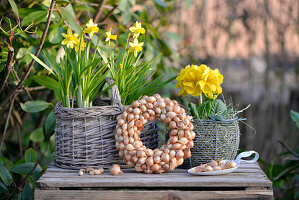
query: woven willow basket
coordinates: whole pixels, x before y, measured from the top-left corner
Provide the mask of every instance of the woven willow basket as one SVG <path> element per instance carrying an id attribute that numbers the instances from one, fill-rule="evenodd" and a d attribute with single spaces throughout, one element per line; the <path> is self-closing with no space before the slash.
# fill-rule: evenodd
<path id="1" fill-rule="evenodd" d="M 210 162 L 211 160 L 224 159 L 231 160 L 235 159 L 239 145 L 240 132 L 239 127 L 238 121 L 243 119 L 234 118 L 226 121 L 204 120 L 194 119 L 192 122 L 194 126 L 194 131 L 196 135 L 194 139 L 194 146 L 191 150 L 192 155 L 190 159 L 186 159 L 182 167 L 185 168 L 189 168 L 193 167 Z"/>
<path id="2" fill-rule="evenodd" d="M 61 102 L 57 103 L 54 111 L 56 116 L 55 141 L 55 158 L 54 162 L 56 166 L 63 168 L 76 169 L 85 168 L 89 166 L 96 167 L 102 167 L 107 168 L 116 163 L 123 164 L 122 160 L 119 158 L 118 151 L 115 146 L 116 141 L 114 135 L 115 134 L 116 120 L 117 115 L 122 113 L 123 108 L 117 87 L 115 85 L 111 88 L 112 92 L 112 100 L 108 98 L 98 98 L 93 103 L 93 107 L 83 108 L 67 108 L 62 106 Z M 154 121 L 145 125 L 141 135 L 141 140 L 150 148 L 156 148 L 158 144 L 158 129 L 156 121 Z M 104 79 L 109 85 L 114 82 L 109 78 Z"/>

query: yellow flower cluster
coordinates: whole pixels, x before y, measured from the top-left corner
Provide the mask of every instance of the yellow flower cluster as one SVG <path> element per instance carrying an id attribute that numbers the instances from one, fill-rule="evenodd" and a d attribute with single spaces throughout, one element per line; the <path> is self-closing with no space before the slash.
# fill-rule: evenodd
<path id="1" fill-rule="evenodd" d="M 145 34 L 145 29 L 141 27 L 141 22 L 140 24 L 137 20 L 136 23 L 131 27 L 129 29 L 133 34 L 134 32 L 133 38 L 138 38 L 140 34 L 141 32 L 141 34 Z"/>
<path id="2" fill-rule="evenodd" d="M 107 36 L 105 41 L 107 42 L 107 40 L 110 46 L 110 40 L 113 39 L 111 40 L 116 40 L 117 39 L 117 35 L 112 35 L 111 30 L 112 32 L 112 27 L 109 32 L 106 32 L 106 36 Z"/>
<path id="3" fill-rule="evenodd" d="M 131 27 L 129 29 L 134 35 L 133 34 L 134 41 L 129 43 L 130 47 L 129 46 L 128 52 L 134 52 L 134 56 L 137 57 L 138 53 L 142 51 L 142 46 L 145 44 L 142 42 L 138 43 L 138 38 L 140 34 L 145 34 L 145 29 L 143 28 L 142 27 L 140 22 L 136 21 L 136 23 Z M 65 38 L 62 42 L 62 44 L 67 46 L 67 48 L 74 48 L 77 52 L 79 49 L 80 43 L 80 39 L 78 39 L 78 34 L 74 33 L 74 35 L 70 29 L 67 29 L 67 34 L 63 33 L 62 32 L 62 36 Z M 93 22 L 93 19 L 90 19 L 88 23 L 87 22 L 86 27 L 83 31 L 84 33 L 88 33 L 90 37 L 91 39 L 93 35 L 93 34 L 99 32 L 99 28 L 96 26 L 98 25 Z M 105 41 L 110 45 L 110 40 L 115 40 L 117 39 L 117 35 L 112 35 L 112 29 L 111 27 L 110 31 L 106 32 L 106 37 Z M 81 42 L 81 51 L 85 51 L 86 45 L 82 37 Z"/>
<path id="4" fill-rule="evenodd" d="M 193 96 L 199 96 L 203 93 L 210 99 L 215 100 L 216 96 L 222 93 L 222 89 L 220 85 L 222 84 L 223 80 L 223 75 L 221 74 L 220 73 L 218 69 L 213 70 L 207 66 L 203 64 L 199 66 L 195 65 L 189 65 L 185 67 L 185 68 L 181 70 L 177 78 L 176 77 L 177 82 L 176 86 L 177 88 L 181 87 L 181 91 L 180 91 L 179 95 L 186 96 L 189 94 Z"/>
<path id="5" fill-rule="evenodd" d="M 75 48 L 76 51 L 78 51 L 80 44 L 80 39 L 78 39 L 78 34 L 73 34 L 71 30 L 68 27 L 67 34 L 63 33 L 62 32 L 62 36 L 65 38 L 62 42 L 63 45 L 67 45 L 68 48 Z M 86 47 L 86 42 L 85 44 L 84 40 L 81 40 L 81 51 L 84 51 Z"/>
<path id="6" fill-rule="evenodd" d="M 130 26 L 129 30 L 133 33 L 134 33 L 133 38 L 134 38 L 134 42 L 133 43 L 131 42 L 129 43 L 130 47 L 128 50 L 128 52 L 134 52 L 134 56 L 137 57 L 139 51 L 140 53 L 143 50 L 142 47 L 144 44 L 143 42 L 138 43 L 138 38 L 140 34 L 145 34 L 145 29 L 141 27 L 141 23 L 137 21 L 136 22 L 131 28 Z"/>
<path id="7" fill-rule="evenodd" d="M 62 32 L 62 36 L 65 38 L 62 42 L 62 44 L 67 46 L 67 48 L 75 48 L 76 51 L 80 50 L 79 49 L 80 43 L 80 39 L 78 39 L 78 37 L 79 35 L 75 33 L 73 34 L 71 30 L 68 27 L 67 34 L 63 33 Z M 93 22 L 93 19 L 90 19 L 86 25 L 86 27 L 83 31 L 84 33 L 88 33 L 90 37 L 91 39 L 93 35 L 93 34 L 99 32 L 99 28 L 96 26 L 98 25 Z M 107 37 L 105 41 L 107 42 L 108 41 L 110 46 L 110 39 L 115 40 L 117 39 L 117 35 L 111 35 L 112 27 L 109 32 L 106 32 Z M 84 51 L 86 47 L 86 41 L 85 43 L 82 37 L 81 42 L 81 51 Z"/>
<path id="8" fill-rule="evenodd" d="M 99 27 L 98 29 L 97 24 L 94 24 L 93 19 L 90 19 L 88 23 L 86 25 L 87 29 L 86 27 L 83 31 L 85 33 L 89 33 L 90 37 L 91 39 L 93 35 L 93 33 L 95 33 L 99 32 Z"/>

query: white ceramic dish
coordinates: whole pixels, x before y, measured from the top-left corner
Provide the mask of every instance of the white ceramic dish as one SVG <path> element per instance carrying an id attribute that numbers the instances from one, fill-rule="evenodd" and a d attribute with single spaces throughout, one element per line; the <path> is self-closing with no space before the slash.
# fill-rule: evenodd
<path id="1" fill-rule="evenodd" d="M 235 160 L 232 160 L 237 163 L 237 166 L 234 168 L 226 169 L 217 171 L 207 172 L 196 172 L 195 169 L 196 167 L 189 169 L 188 172 L 189 173 L 193 175 L 199 175 L 206 176 L 215 175 L 219 175 L 231 173 L 237 169 L 240 165 L 241 162 L 252 163 L 256 162 L 258 160 L 259 156 L 259 154 L 257 152 L 253 151 L 247 151 L 239 154 Z M 244 160 L 240 158 L 243 158 L 248 157 L 253 154 L 255 154 L 255 157 L 251 160 Z M 222 160 L 221 163 L 224 163 L 228 161 L 229 160 Z"/>

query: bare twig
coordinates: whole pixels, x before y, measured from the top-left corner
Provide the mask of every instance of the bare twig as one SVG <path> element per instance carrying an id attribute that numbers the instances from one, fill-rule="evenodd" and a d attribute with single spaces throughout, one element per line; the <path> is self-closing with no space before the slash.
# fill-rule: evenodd
<path id="1" fill-rule="evenodd" d="M 21 159 L 24 159 L 23 152 L 22 139 L 20 130 L 20 126 L 17 124 L 16 123 L 17 130 L 18 138 L 17 138 L 19 146 L 19 150 Z"/>
<path id="2" fill-rule="evenodd" d="M 87 5 L 96 7 L 100 4 L 95 3 L 91 3 L 83 2 L 76 0 L 74 0 L 74 3 L 79 4 L 87 4 Z"/>
<path id="3" fill-rule="evenodd" d="M 0 146 L 0 150 L 1 152 L 2 148 L 6 135 L 8 126 L 9 120 L 11 113 L 14 103 L 14 102 L 16 95 L 14 94 L 12 98 L 11 104 L 9 108 L 9 111 L 7 117 L 5 126 L 4 131 L 3 133 L 1 142 Z"/>
<path id="4" fill-rule="evenodd" d="M 6 66 L 3 72 L 4 74 L 1 79 L 0 84 L 0 95 L 8 78 L 11 70 L 12 62 L 13 64 L 14 48 L 11 46 L 9 46 L 8 49 L 8 54 Z"/>
<path id="5" fill-rule="evenodd" d="M 36 86 L 38 87 L 34 87 L 26 88 L 27 91 L 33 91 L 45 89 L 47 88 L 44 86 Z M 15 92 L 21 92 L 24 90 L 18 90 Z"/>
<path id="6" fill-rule="evenodd" d="M 97 12 L 94 18 L 94 23 L 97 23 L 99 20 L 102 14 L 104 6 L 105 5 L 107 0 L 101 0 L 99 4 L 99 7 Z"/>
<path id="7" fill-rule="evenodd" d="M 281 145 L 285 148 L 292 154 L 296 157 L 299 158 L 299 155 L 295 152 L 281 140 L 278 140 Z"/>
<path id="8" fill-rule="evenodd" d="M 27 90 L 23 84 L 22 87 L 25 92 L 26 92 L 31 101 L 33 101 L 33 99 L 30 94 L 28 90 L 28 88 Z M 20 81 L 19 77 L 15 70 L 14 69 L 13 67 L 12 70 L 18 82 L 19 81 Z M 18 93 L 18 90 L 17 91 Z"/>
<path id="9" fill-rule="evenodd" d="M 12 95 L 14 95 L 17 90 L 20 89 L 21 86 L 25 80 L 28 76 L 35 62 L 35 61 L 33 58 L 31 62 L 29 65 L 28 69 L 27 69 L 25 74 L 21 79 L 17 86 L 9 92 L 9 93 L 5 99 L 1 102 L 0 107 L 1 107 L 9 100 Z M 45 29 L 42 36 L 39 46 L 35 54 L 36 58 L 38 56 L 41 50 L 45 40 L 50 24 L 53 10 L 56 0 L 52 0 L 48 17 Z"/>
<path id="10" fill-rule="evenodd" d="M 108 17 L 109 18 L 112 13 L 118 6 L 119 5 L 114 5 L 112 9 L 108 12 L 108 14 L 103 17 L 100 21 L 101 22 L 105 21 Z"/>

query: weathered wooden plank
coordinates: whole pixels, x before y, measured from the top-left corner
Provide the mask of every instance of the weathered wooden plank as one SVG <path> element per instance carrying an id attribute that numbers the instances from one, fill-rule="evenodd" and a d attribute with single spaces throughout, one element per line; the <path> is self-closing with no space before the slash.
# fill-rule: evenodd
<path id="1" fill-rule="evenodd" d="M 260 166 L 256 163 L 248 163 L 242 162 L 239 168 L 237 169 L 260 169 Z M 47 171 L 58 172 L 70 172 L 75 171 L 77 170 L 67 169 L 60 168 L 56 167 L 53 163 L 48 167 Z M 177 168 L 176 167 L 175 172 L 183 172 L 187 171 L 187 169 L 183 169 Z M 131 169 L 122 169 L 125 170 L 133 170 Z"/>
<path id="2" fill-rule="evenodd" d="M 69 174 L 75 174 L 79 171 L 77 170 L 61 170 L 57 171 L 51 170 L 48 169 L 44 174 L 55 174 L 63 176 Z M 264 174 L 264 172 L 260 169 L 251 169 L 243 168 L 239 168 L 235 170 L 234 173 L 243 173 L 245 174 L 249 173 Z M 172 172 L 168 173 L 163 173 L 167 176 L 168 176 L 172 174 L 186 174 L 187 172 L 187 170 L 185 169 L 176 169 Z M 122 171 L 127 174 L 143 174 L 141 173 L 135 173 L 137 172 L 133 169 L 123 169 Z M 105 174 L 110 172 L 109 171 L 109 170 L 105 170 Z"/>
<path id="3" fill-rule="evenodd" d="M 51 166 L 46 170 L 45 174 L 60 174 L 60 175 L 68 173 L 73 174 L 77 173 L 79 171 L 77 170 L 63 169 Z M 264 173 L 259 167 L 253 168 L 248 168 L 240 167 L 233 173 L 253 173 L 264 174 Z M 167 176 L 169 176 L 169 174 L 181 174 L 179 173 L 185 174 L 187 173 L 187 169 L 175 169 L 174 172 L 170 173 L 167 173 Z M 125 174 L 129 173 L 136 174 L 136 172 L 133 168 L 129 169 L 122 169 Z M 105 172 L 109 173 L 109 170 L 106 169 Z M 137 174 L 141 174 L 139 173 L 138 173 Z"/>
<path id="4" fill-rule="evenodd" d="M 113 176 L 108 172 L 105 173 L 99 176 L 91 176 L 87 174 L 83 176 L 78 176 L 78 170 L 61 169 L 54 166 L 50 166 L 42 177 L 38 180 L 38 184 L 41 188 L 62 187 L 60 188 L 71 187 L 83 188 L 91 187 L 89 188 L 98 187 L 104 188 L 111 187 L 117 187 L 121 188 L 128 187 L 142 187 L 146 188 L 151 187 L 166 187 L 170 188 L 179 187 L 261 187 L 268 188 L 272 186 L 272 184 L 267 178 L 265 174 L 256 163 L 241 163 L 241 166 L 234 172 L 229 174 L 217 176 L 195 176 L 188 174 L 186 169 L 175 169 L 175 171 L 171 173 L 155 174 L 136 173 L 134 169 L 123 169 L 124 173 L 117 176 Z"/>
<path id="5" fill-rule="evenodd" d="M 64 169 L 66 170 L 61 169 L 57 170 L 57 168 L 48 168 L 45 174 L 52 174 L 69 173 L 76 173 L 80 170 L 74 170 Z M 259 168 L 253 168 L 255 169 L 249 168 L 239 168 L 233 172 L 244 173 L 265 173 Z M 178 173 L 176 174 L 183 173 L 187 173 L 187 169 L 175 169 L 173 173 Z M 128 173 L 135 173 L 137 172 L 133 169 L 122 169 L 123 172 Z M 105 172 L 109 172 L 109 170 L 105 170 Z M 170 174 L 169 172 L 168 174 Z"/>
<path id="6" fill-rule="evenodd" d="M 158 175 L 159 174 L 150 174 L 138 173 L 134 171 L 130 170 L 132 171 L 124 171 L 124 174 L 122 174 L 118 176 L 112 176 L 109 172 L 105 172 L 105 173 L 99 176 L 91 176 L 87 173 L 82 176 L 78 176 L 78 175 L 77 171 L 67 172 L 68 173 L 59 172 L 61 173 L 46 172 L 42 177 L 42 179 L 53 178 L 57 177 L 60 178 L 68 178 L 71 180 L 77 180 L 77 179 L 81 180 L 87 178 L 87 179 L 92 178 L 94 178 L 100 181 L 103 179 L 111 178 L 115 180 L 118 178 L 121 179 L 125 178 L 128 179 L 144 178 L 149 179 L 157 177 L 162 178 L 169 179 L 178 178 L 176 177 L 190 179 L 191 177 L 195 179 L 200 179 L 203 177 L 201 176 L 194 176 L 189 174 L 185 171 L 184 173 L 176 173 L 178 172 L 170 173 L 166 173 Z M 248 170 L 244 171 L 239 171 L 235 170 L 237 171 L 226 175 L 216 176 L 208 176 L 212 179 L 218 179 L 222 177 L 226 177 L 228 176 L 234 178 L 238 177 L 240 178 L 247 177 L 258 178 L 262 177 L 266 178 L 266 176 L 261 170 L 259 171 L 250 171 L 253 173 L 248 173 Z"/>
<path id="7" fill-rule="evenodd" d="M 37 182 L 40 187 L 80 187 L 102 187 L 100 188 L 109 187 L 271 187 L 272 183 L 265 177 L 251 177 L 217 176 L 207 176 L 203 177 L 199 176 L 179 177 L 181 176 L 168 178 L 163 177 L 159 177 L 159 175 L 154 175 L 151 177 L 143 178 L 145 177 L 128 178 L 124 175 L 120 175 L 116 177 L 112 176 L 107 177 L 93 176 L 79 177 L 75 179 L 66 178 L 62 177 L 58 178 L 57 177 L 51 178 L 42 178 Z"/>
<path id="8" fill-rule="evenodd" d="M 70 173 L 50 174 L 46 174 L 42 176 L 42 179 L 53 178 L 57 177 L 62 178 L 67 178 L 71 180 L 76 180 L 74 179 L 82 180 L 92 178 L 101 181 L 101 179 L 107 179 L 120 180 L 125 178 L 126 179 L 137 179 L 135 178 L 144 179 L 152 179 L 156 178 L 165 179 L 174 179 L 178 178 L 191 180 L 189 179 L 196 180 L 196 181 L 201 180 L 205 178 L 213 179 L 230 178 L 258 178 L 262 177 L 266 178 L 267 177 L 263 174 L 255 173 L 239 173 L 235 172 L 237 173 L 232 173 L 224 175 L 212 176 L 195 176 L 188 174 L 178 174 L 174 173 L 162 174 L 153 174 L 131 173 L 127 173 L 121 174 L 117 176 L 114 176 L 109 173 L 105 173 L 101 175 L 96 176 L 96 175 L 92 176 L 87 173 L 86 173 L 82 176 L 78 176 L 78 173 Z"/>
<path id="9" fill-rule="evenodd" d="M 170 190 L 166 190 L 162 191 L 158 190 L 153 191 L 145 190 L 141 191 L 131 190 L 122 191 L 118 190 L 79 190 L 60 190 L 56 191 L 46 190 L 41 190 L 35 189 L 35 199 L 40 200 L 46 200 L 51 199 L 60 200 L 58 199 L 86 200 L 90 199 L 97 200 L 112 200 L 116 199 L 125 200 L 137 200 L 141 199 L 148 200 L 156 199 L 159 200 L 163 200 L 167 199 L 169 200 L 173 199 L 180 200 L 186 199 L 190 200 L 203 199 L 267 199 L 273 199 L 273 192 L 270 190 L 232 191 L 190 191 Z"/>

